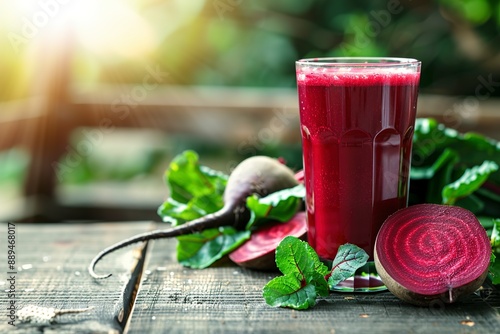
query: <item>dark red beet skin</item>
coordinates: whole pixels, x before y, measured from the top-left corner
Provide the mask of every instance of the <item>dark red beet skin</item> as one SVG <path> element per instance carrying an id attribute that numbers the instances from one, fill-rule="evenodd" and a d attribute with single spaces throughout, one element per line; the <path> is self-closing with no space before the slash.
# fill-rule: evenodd
<path id="1" fill-rule="evenodd" d="M 377 269 L 388 288 L 399 297 L 398 293 L 401 288 L 405 289 L 411 296 L 407 301 L 419 305 L 424 305 L 437 297 L 448 303 L 454 302 L 459 294 L 470 293 L 479 287 L 486 276 L 491 254 L 491 246 L 486 232 L 472 212 L 459 207 L 431 204 L 421 204 L 399 210 L 385 221 L 378 234 L 375 247 Z M 391 287 L 393 279 L 399 286 L 395 288 Z M 411 300 L 416 296 L 417 301 Z"/>
<path id="2" fill-rule="evenodd" d="M 91 276 L 98 279 L 106 278 L 112 275 L 97 275 L 94 270 L 97 263 L 106 255 L 134 243 L 166 238 L 171 238 L 194 233 L 211 228 L 230 226 L 242 231 L 246 226 L 250 217 L 250 213 L 246 206 L 246 198 L 253 194 L 265 196 L 280 190 L 296 186 L 298 182 L 290 169 L 275 159 L 265 156 L 253 156 L 242 161 L 234 170 L 229 177 L 224 193 L 224 207 L 218 211 L 204 216 L 173 228 L 159 230 L 143 233 L 124 240 L 108 247 L 97 254 L 89 265 L 88 270 Z"/>
<path id="3" fill-rule="evenodd" d="M 229 258 L 234 262 L 240 266 L 253 269 L 266 270 L 276 269 L 275 258 L 275 251 L 282 239 L 290 235 L 299 238 L 304 238 L 307 232 L 306 213 L 302 211 L 295 214 L 290 221 L 283 223 L 276 223 L 262 228 L 252 233 L 251 238 L 241 246 L 230 254 Z"/>

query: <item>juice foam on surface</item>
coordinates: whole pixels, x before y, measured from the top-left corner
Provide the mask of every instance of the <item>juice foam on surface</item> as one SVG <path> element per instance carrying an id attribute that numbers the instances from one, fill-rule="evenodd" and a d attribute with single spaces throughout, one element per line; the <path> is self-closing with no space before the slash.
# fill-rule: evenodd
<path id="1" fill-rule="evenodd" d="M 408 68 L 384 68 L 382 65 L 374 68 L 346 68 L 308 67 L 302 68 L 297 74 L 297 80 L 298 84 L 325 86 L 336 85 L 344 85 L 361 86 L 382 84 L 385 85 L 395 85 L 418 84 L 419 80 L 419 74 L 412 69 Z"/>

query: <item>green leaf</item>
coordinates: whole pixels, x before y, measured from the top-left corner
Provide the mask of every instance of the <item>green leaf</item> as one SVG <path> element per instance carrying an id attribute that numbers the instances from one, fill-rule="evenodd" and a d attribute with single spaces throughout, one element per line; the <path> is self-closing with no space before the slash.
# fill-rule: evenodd
<path id="1" fill-rule="evenodd" d="M 421 167 L 412 167 L 411 172 L 411 177 L 416 180 L 425 179 L 431 179 L 436 173 L 450 162 L 455 163 L 458 159 L 458 154 L 453 150 L 449 149 L 445 149 L 438 158 L 431 166 Z"/>
<path id="2" fill-rule="evenodd" d="M 187 221 L 193 220 L 202 216 L 203 216 L 204 211 L 203 211 L 189 203 L 188 204 L 180 203 L 169 197 L 158 209 L 158 214 L 163 217 L 163 221 L 170 223 L 174 226 L 179 225 Z"/>
<path id="3" fill-rule="evenodd" d="M 481 188 L 480 187 L 477 191 L 477 194 L 496 202 L 500 203 L 500 194 L 498 194 L 494 192 L 487 189 Z"/>
<path id="4" fill-rule="evenodd" d="M 356 270 L 365 265 L 369 257 L 367 253 L 364 250 L 357 246 L 352 244 L 345 244 L 339 247 L 337 254 L 332 264 L 332 268 L 330 276 L 328 280 L 328 284 L 331 290 L 339 283 L 350 277 L 354 274 Z"/>
<path id="5" fill-rule="evenodd" d="M 491 236 L 491 229 L 493 228 L 495 220 L 488 216 L 477 216 L 477 217 L 481 224 L 487 231 L 488 235 Z"/>
<path id="6" fill-rule="evenodd" d="M 308 280 L 308 284 L 312 284 L 315 288 L 318 296 L 328 296 L 329 294 L 329 286 L 324 274 L 321 273 L 316 271 L 312 273 Z M 325 267 L 327 272 L 328 272 L 328 268 L 326 267 Z"/>
<path id="7" fill-rule="evenodd" d="M 165 173 L 165 177 L 170 189 L 170 196 L 175 200 L 182 203 L 188 203 L 192 198 L 216 192 L 223 193 L 228 177 L 224 174 L 213 170 L 199 164 L 198 155 L 193 151 L 188 150 L 179 155 L 174 158 L 169 167 Z"/>
<path id="8" fill-rule="evenodd" d="M 492 252 L 491 259 L 489 267 L 489 274 L 493 284 L 500 284 L 500 219 L 493 219 L 493 226 L 491 232 L 491 240 Z"/>
<path id="9" fill-rule="evenodd" d="M 165 173 L 165 179 L 170 190 L 170 196 L 158 209 L 157 214 L 166 222 L 172 223 L 175 226 L 219 210 L 223 205 L 223 194 L 227 181 L 227 175 L 213 170 L 199 164 L 198 155 L 192 151 L 186 151 L 174 158 Z"/>
<path id="10" fill-rule="evenodd" d="M 291 274 L 291 273 L 300 275 L 303 279 L 310 274 L 316 272 L 326 275 L 328 272 L 328 268 L 320 261 L 318 256 L 312 247 L 306 242 L 292 236 L 287 236 L 281 241 L 276 250 L 276 263 L 279 270 L 284 274 Z"/>
<path id="11" fill-rule="evenodd" d="M 289 221 L 298 210 L 305 195 L 305 187 L 301 184 L 292 188 L 281 190 L 261 198 L 256 195 L 249 196 L 247 199 L 246 204 L 251 213 L 251 217 L 246 227 L 248 229 L 260 225 L 270 220 L 284 222 Z"/>
<path id="12" fill-rule="evenodd" d="M 489 272 L 491 280 L 494 285 L 496 285 L 500 284 L 500 257 L 496 256 L 492 253 L 492 260 L 490 263 L 489 268 Z"/>
<path id="13" fill-rule="evenodd" d="M 478 168 L 488 161 L 500 167 L 500 142 L 472 132 L 462 133 L 449 128 L 433 119 L 418 118 L 415 124 L 410 177 L 409 200 L 410 205 L 423 203 L 452 204 L 469 209 L 479 216 L 494 217 L 500 216 L 500 172 L 493 172 L 486 176 L 483 185 L 478 188 L 464 185 L 459 191 L 465 190 L 464 194 L 454 194 L 455 190 L 450 187 L 444 193 L 444 188 L 458 182 L 464 175 L 468 169 Z M 483 180 L 478 179 L 478 184 Z"/>
<path id="14" fill-rule="evenodd" d="M 491 234 L 491 242 L 493 253 L 499 256 L 500 258 L 500 219 L 493 219 L 493 226 Z"/>
<path id="15" fill-rule="evenodd" d="M 263 290 L 263 296 L 267 304 L 274 307 L 286 307 L 296 309 L 307 309 L 315 305 L 316 303 L 317 294 L 315 286 L 311 284 L 302 287 L 299 280 L 293 279 L 286 275 L 277 277 L 267 283 Z"/>
<path id="16" fill-rule="evenodd" d="M 231 227 L 222 227 L 220 228 L 209 229 L 198 233 L 187 235 L 177 237 L 178 241 L 177 250 L 177 259 L 182 265 L 193 268 L 201 269 L 209 266 L 238 247 L 251 236 L 249 231 L 237 231 Z"/>
<path id="17" fill-rule="evenodd" d="M 477 133 L 470 132 L 462 134 L 437 122 L 435 119 L 423 118 L 417 118 L 415 125 L 415 129 L 413 138 L 412 161 L 412 169 L 427 167 L 431 166 L 446 149 L 453 149 L 459 156 L 460 164 L 464 164 L 468 168 L 481 164 L 486 160 L 492 161 L 500 165 L 500 142 L 494 140 Z M 491 176 L 490 181 L 500 185 L 500 173 Z"/>
<path id="18" fill-rule="evenodd" d="M 222 195 L 217 193 L 213 193 L 211 194 L 203 195 L 199 197 L 192 198 L 188 203 L 180 203 L 169 197 L 158 209 L 158 213 L 162 218 L 164 222 L 171 223 L 174 227 L 183 224 L 188 221 L 196 219 L 219 210 L 223 206 L 219 205 L 212 207 L 212 203 L 217 203 L 222 200 Z"/>
<path id="19" fill-rule="evenodd" d="M 498 166 L 495 162 L 489 161 L 485 161 L 479 166 L 475 166 L 466 170 L 460 178 L 454 182 L 445 186 L 442 191 L 443 200 L 443 204 L 454 204 L 457 199 L 470 195 L 480 187 L 488 178 L 492 173 L 498 170 Z"/>
<path id="20" fill-rule="evenodd" d="M 263 296 L 267 304 L 276 307 L 287 307 L 297 309 L 305 309 L 315 305 L 317 296 L 324 296 L 328 295 L 328 286 L 324 275 L 328 272 L 328 268 L 320 261 L 318 256 L 314 250 L 305 242 L 295 237 L 289 236 L 283 239 L 276 250 L 276 263 L 279 269 L 284 275 L 271 280 L 263 289 Z"/>
<path id="21" fill-rule="evenodd" d="M 426 202 L 431 203 L 441 204 L 443 200 L 442 197 L 442 189 L 447 185 L 453 181 L 452 175 L 456 165 L 460 159 L 459 155 L 453 150 L 449 150 L 449 157 L 446 161 L 435 173 L 433 177 L 429 183 L 426 196 Z"/>
<path id="22" fill-rule="evenodd" d="M 413 138 L 412 159 L 412 167 L 421 167 L 427 165 L 432 165 L 433 161 L 432 157 L 440 154 L 444 149 L 449 147 L 449 144 L 455 140 L 458 134 L 455 130 L 450 131 L 443 125 L 439 123 L 434 119 L 426 118 L 417 118 L 415 124 L 415 129 Z"/>
<path id="23" fill-rule="evenodd" d="M 470 194 L 469 196 L 458 199 L 455 203 L 455 205 L 459 206 L 468 210 L 476 214 L 482 211 L 483 210 L 485 205 L 483 201 L 474 194 Z"/>

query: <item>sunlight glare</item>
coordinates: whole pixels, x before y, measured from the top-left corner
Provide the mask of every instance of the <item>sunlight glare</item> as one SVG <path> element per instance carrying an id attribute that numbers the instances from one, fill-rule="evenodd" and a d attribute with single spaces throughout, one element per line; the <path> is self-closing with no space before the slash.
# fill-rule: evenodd
<path id="1" fill-rule="evenodd" d="M 157 43 L 154 32 L 150 24 L 133 9 L 123 1 L 113 0 L 106 1 L 89 0 L 85 1 L 79 1 L 72 6 L 71 17 L 71 21 L 78 39 L 83 45 L 91 51 L 99 55 L 117 55 L 132 58 L 143 56 L 155 49 Z"/>

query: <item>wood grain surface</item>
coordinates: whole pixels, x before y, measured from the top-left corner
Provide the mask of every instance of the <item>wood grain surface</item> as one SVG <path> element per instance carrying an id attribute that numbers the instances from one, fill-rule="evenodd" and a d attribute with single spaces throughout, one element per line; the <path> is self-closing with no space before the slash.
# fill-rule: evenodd
<path id="1" fill-rule="evenodd" d="M 88 263 L 99 250 L 125 237 L 153 228 L 154 223 L 138 222 L 133 223 L 83 224 L 16 224 L 17 267 L 16 300 L 19 308 L 29 304 L 60 309 L 95 307 L 91 311 L 80 314 L 59 316 L 54 324 L 41 325 L 18 322 L 16 328 L 7 324 L 6 306 L 9 301 L 6 293 L 0 294 L 0 333 L 272 333 L 498 333 L 500 326 L 500 293 L 489 285 L 454 305 L 437 305 L 431 308 L 416 307 L 401 302 L 389 292 L 365 294 L 335 293 L 319 301 L 315 308 L 305 311 L 269 307 L 262 298 L 262 287 L 278 273 L 247 270 L 223 261 L 214 267 L 202 270 L 183 268 L 175 259 L 176 240 L 159 240 L 150 242 L 147 248 L 129 247 L 104 258 L 98 265 L 96 271 L 103 274 L 109 272 L 114 275 L 106 280 L 94 280 L 87 273 Z M 2 291 L 7 288 L 5 251 L 6 245 L 6 224 L 0 224 L 0 250 L 2 255 L 0 283 Z M 145 253 L 145 265 L 141 266 L 140 253 Z M 127 318 L 127 307 L 132 311 Z"/>
<path id="2" fill-rule="evenodd" d="M 153 242 L 143 282 L 136 302 L 132 320 L 128 329 L 130 333 L 498 333 L 500 326 L 500 313 L 494 308 L 500 306 L 499 292 L 488 287 L 482 293 L 472 294 L 456 305 L 436 305 L 432 308 L 417 307 L 403 303 L 389 292 L 364 294 L 340 293 L 333 293 L 328 297 L 319 301 L 313 309 L 302 311 L 269 307 L 262 297 L 262 287 L 277 274 L 254 271 L 227 264 L 218 267 L 201 270 L 194 270 L 183 268 L 175 262 L 175 243 L 171 240 L 162 240 Z"/>
<path id="3" fill-rule="evenodd" d="M 132 292 L 127 285 L 133 276 L 131 270 L 137 267 L 137 261 L 141 253 L 138 248 L 130 247 L 104 259 L 97 269 L 100 272 L 113 272 L 113 276 L 106 280 L 94 280 L 87 272 L 88 263 L 101 249 L 130 235 L 148 230 L 151 225 L 147 222 L 140 223 L 106 224 L 16 224 L 16 270 L 15 299 L 18 310 L 27 305 L 36 305 L 42 307 L 60 309 L 71 309 L 93 307 L 93 310 L 79 314 L 58 316 L 56 324 L 37 324 L 16 322 L 16 327 L 9 325 L 6 313 L 6 305 L 11 300 L 6 293 L 0 294 L 0 333 L 91 333 L 121 333 L 127 320 L 126 313 L 133 300 Z M 0 254 L 2 254 L 0 284 L 2 290 L 8 288 L 7 277 L 7 224 L 0 224 Z"/>

